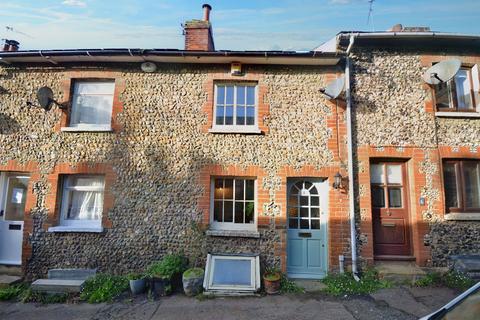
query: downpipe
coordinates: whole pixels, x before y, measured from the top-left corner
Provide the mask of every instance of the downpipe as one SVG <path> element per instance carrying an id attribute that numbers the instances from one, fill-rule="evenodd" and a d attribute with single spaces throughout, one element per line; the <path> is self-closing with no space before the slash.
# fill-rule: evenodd
<path id="1" fill-rule="evenodd" d="M 355 37 L 351 34 L 349 45 L 346 50 L 345 73 L 345 86 L 347 110 L 346 114 L 347 128 L 347 138 L 348 160 L 349 202 L 350 222 L 351 244 L 352 270 L 353 276 L 356 281 L 360 280 L 357 267 L 357 242 L 355 220 L 355 210 L 354 187 L 353 157 L 352 126 L 352 118 L 351 81 L 350 73 L 351 69 L 349 55 L 354 43 Z"/>

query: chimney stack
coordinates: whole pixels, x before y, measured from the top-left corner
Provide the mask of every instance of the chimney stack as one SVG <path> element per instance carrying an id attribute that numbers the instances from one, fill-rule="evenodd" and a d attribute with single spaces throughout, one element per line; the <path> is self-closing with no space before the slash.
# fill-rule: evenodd
<path id="1" fill-rule="evenodd" d="M 19 47 L 19 42 L 14 40 L 4 39 L 4 44 L 3 51 L 18 51 Z"/>
<path id="2" fill-rule="evenodd" d="M 209 4 L 205 4 L 202 6 L 203 10 L 203 20 L 199 20 L 195 19 L 188 21 L 183 25 L 185 38 L 185 50 L 198 51 L 215 51 L 212 29 L 210 21 L 210 12 L 212 8 Z"/>

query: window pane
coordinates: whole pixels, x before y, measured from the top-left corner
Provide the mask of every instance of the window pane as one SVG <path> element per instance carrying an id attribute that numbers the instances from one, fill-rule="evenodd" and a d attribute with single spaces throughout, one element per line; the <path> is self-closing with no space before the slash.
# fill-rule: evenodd
<path id="1" fill-rule="evenodd" d="M 250 105 L 255 105 L 255 87 L 253 86 L 247 86 L 247 104 Z"/>
<path id="2" fill-rule="evenodd" d="M 244 186 L 245 180 L 241 179 L 235 179 L 235 199 L 238 200 L 243 200 L 244 198 Z"/>
<path id="3" fill-rule="evenodd" d="M 68 176 L 67 183 L 69 187 L 90 187 L 94 188 L 103 187 L 104 182 L 104 178 L 100 176 L 79 176 L 71 175 L 73 176 Z"/>
<path id="4" fill-rule="evenodd" d="M 402 184 L 402 170 L 401 165 L 387 165 L 387 179 L 389 184 Z"/>
<path id="5" fill-rule="evenodd" d="M 318 217 L 321 215 L 319 215 L 320 213 L 319 208 L 311 208 L 311 217 Z"/>
<path id="6" fill-rule="evenodd" d="M 237 86 L 237 104 L 240 105 L 244 105 L 245 103 L 245 86 Z"/>
<path id="7" fill-rule="evenodd" d="M 377 183 L 381 184 L 385 183 L 385 179 L 383 169 L 383 165 L 379 164 L 372 164 L 370 169 L 371 179 L 371 183 Z"/>
<path id="8" fill-rule="evenodd" d="M 307 208 L 300 208 L 300 216 L 303 217 L 309 217 L 309 209 Z"/>
<path id="9" fill-rule="evenodd" d="M 300 219 L 300 229 L 309 229 L 309 219 Z"/>
<path id="10" fill-rule="evenodd" d="M 298 219 L 289 219 L 289 228 L 296 229 L 298 228 Z"/>
<path id="11" fill-rule="evenodd" d="M 385 206 L 385 200 L 384 189 L 379 187 L 372 187 L 371 193 L 372 191 L 372 206 L 378 208 L 384 208 Z"/>
<path id="12" fill-rule="evenodd" d="M 233 179 L 224 179 L 224 198 L 227 199 L 233 199 Z"/>
<path id="13" fill-rule="evenodd" d="M 458 109 L 472 109 L 473 107 L 472 99 L 471 94 L 471 84 L 469 75 L 469 71 L 465 69 L 460 69 L 455 76 L 455 83 L 457 103 Z"/>
<path id="14" fill-rule="evenodd" d="M 455 164 L 451 163 L 445 163 L 443 169 L 444 167 L 444 178 L 445 190 L 446 208 L 458 208 L 459 206 L 457 186 L 456 173 L 455 168 L 456 168 Z"/>
<path id="15" fill-rule="evenodd" d="M 233 105 L 234 103 L 234 87 L 232 86 L 227 86 L 226 89 L 226 104 L 229 105 Z"/>
<path id="16" fill-rule="evenodd" d="M 217 86 L 217 104 L 223 105 L 224 104 L 225 94 L 225 87 L 223 86 Z"/>
<path id="17" fill-rule="evenodd" d="M 100 95 L 96 96 L 88 95 L 82 95 L 78 96 L 75 96 L 73 100 L 72 110 L 70 124 L 73 126 L 81 124 L 87 124 L 110 125 L 111 121 L 111 115 L 113 100 L 113 95 L 106 95 L 104 96 Z"/>
<path id="18" fill-rule="evenodd" d="M 103 206 L 103 192 L 81 191 L 75 191 L 73 190 L 69 192 L 69 201 L 67 207 L 67 212 L 66 219 L 77 220 L 96 220 L 100 219 L 101 213 Z"/>
<path id="19" fill-rule="evenodd" d="M 463 164 L 465 186 L 465 204 L 467 208 L 480 208 L 480 181 L 479 166 L 477 162 L 469 161 L 465 161 Z"/>
<path id="20" fill-rule="evenodd" d="M 232 125 L 233 123 L 233 106 L 228 106 L 228 104 L 225 108 L 225 124 L 228 125 Z"/>
<path id="21" fill-rule="evenodd" d="M 402 199 L 401 188 L 388 188 L 389 200 L 389 207 L 392 208 L 401 208 L 402 206 Z"/>
<path id="22" fill-rule="evenodd" d="M 292 217 L 298 217 L 298 208 L 296 207 L 291 207 L 287 210 L 289 211 L 289 216 Z"/>
<path id="23" fill-rule="evenodd" d="M 441 83 L 435 86 L 435 96 L 436 106 L 438 109 L 454 107 L 451 104 L 451 81 L 447 82 L 449 83 Z"/>
<path id="24" fill-rule="evenodd" d="M 245 180 L 246 186 L 246 200 L 254 200 L 254 180 Z"/>
<path id="25" fill-rule="evenodd" d="M 298 197 L 296 196 L 290 196 L 288 202 L 289 200 L 288 204 L 291 206 L 297 206 L 298 204 Z"/>
<path id="26" fill-rule="evenodd" d="M 255 123 L 255 108 L 253 107 L 247 107 L 247 111 L 246 124 L 249 125 L 254 125 Z"/>
<path id="27" fill-rule="evenodd" d="M 319 197 L 314 197 L 316 196 L 310 198 L 311 204 L 311 206 L 319 206 Z"/>
<path id="28" fill-rule="evenodd" d="M 244 211 L 244 203 L 242 202 L 235 202 L 235 223 L 243 223 Z"/>
<path id="29" fill-rule="evenodd" d="M 222 106 L 217 106 L 216 120 L 216 124 L 219 125 L 223 125 L 224 123 L 224 107 Z"/>
<path id="30" fill-rule="evenodd" d="M 215 185 L 214 198 L 217 199 L 223 199 L 223 179 L 215 179 Z"/>
<path id="31" fill-rule="evenodd" d="M 74 93 L 83 95 L 84 94 L 94 94 L 113 95 L 115 85 L 113 81 L 103 82 L 94 81 L 91 81 L 87 82 L 76 82 L 75 85 Z"/>
<path id="32" fill-rule="evenodd" d="M 214 264 L 212 285 L 225 285 L 238 286 L 236 285 L 244 286 L 248 286 L 252 284 L 251 275 L 251 260 L 225 259 L 216 258 Z"/>
<path id="33" fill-rule="evenodd" d="M 236 124 L 239 125 L 245 125 L 245 107 L 241 106 L 237 106 L 237 110 L 236 108 L 237 113 Z"/>
<path id="34" fill-rule="evenodd" d="M 233 222 L 233 201 L 224 201 L 224 221 L 222 222 Z"/>
<path id="35" fill-rule="evenodd" d="M 245 205 L 245 223 L 254 223 L 254 213 L 255 207 L 254 202 L 246 202 Z"/>
<path id="36" fill-rule="evenodd" d="M 222 219 L 222 209 L 223 205 L 222 201 L 215 201 L 214 204 L 214 221 L 220 222 L 224 221 Z"/>
<path id="37" fill-rule="evenodd" d="M 312 219 L 311 222 L 311 229 L 320 229 L 320 220 L 316 219 Z"/>

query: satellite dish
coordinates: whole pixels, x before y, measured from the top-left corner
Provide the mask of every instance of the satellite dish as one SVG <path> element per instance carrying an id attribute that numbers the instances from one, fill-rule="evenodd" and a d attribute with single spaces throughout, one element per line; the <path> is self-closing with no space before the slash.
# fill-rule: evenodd
<path id="1" fill-rule="evenodd" d="M 341 94 L 344 89 L 345 84 L 345 80 L 344 76 L 342 76 L 334 80 L 328 84 L 325 88 L 320 89 L 320 91 L 331 99 L 335 99 Z"/>
<path id="2" fill-rule="evenodd" d="M 141 68 L 143 72 L 150 73 L 155 72 L 157 69 L 157 67 L 155 63 L 151 62 L 145 62 L 141 64 Z"/>
<path id="3" fill-rule="evenodd" d="M 44 110 L 49 111 L 51 108 L 53 103 L 55 102 L 53 98 L 53 92 L 51 88 L 47 87 L 41 87 L 37 92 L 37 100 L 41 108 L 46 109 Z"/>
<path id="4" fill-rule="evenodd" d="M 428 83 L 433 85 L 437 85 L 441 83 L 446 82 L 453 78 L 461 68 L 461 61 L 457 59 L 448 59 L 450 60 L 445 60 L 438 63 L 429 68 L 424 74 L 423 77 L 424 81 Z"/>

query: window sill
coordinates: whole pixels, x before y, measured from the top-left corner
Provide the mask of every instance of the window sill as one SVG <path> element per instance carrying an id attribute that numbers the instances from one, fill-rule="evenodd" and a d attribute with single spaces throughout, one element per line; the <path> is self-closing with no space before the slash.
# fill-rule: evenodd
<path id="1" fill-rule="evenodd" d="M 435 116 L 439 117 L 452 118 L 480 118 L 480 113 L 476 112 L 435 112 Z"/>
<path id="2" fill-rule="evenodd" d="M 111 127 L 97 127 L 91 126 L 93 127 L 62 127 L 60 130 L 63 132 L 111 132 L 113 131 Z"/>
<path id="3" fill-rule="evenodd" d="M 208 130 L 209 133 L 218 134 L 262 134 L 261 130 L 257 128 L 242 128 L 234 127 L 232 128 L 212 128 Z"/>
<path id="4" fill-rule="evenodd" d="M 258 231 L 242 230 L 214 230 L 210 229 L 206 231 L 206 235 L 208 236 L 219 237 L 231 237 L 250 238 L 260 238 L 260 234 Z"/>
<path id="5" fill-rule="evenodd" d="M 62 226 L 58 226 L 54 227 L 50 227 L 48 228 L 48 232 L 57 233 L 101 233 L 105 230 L 104 229 L 103 227 L 82 227 Z"/>
<path id="6" fill-rule="evenodd" d="M 478 213 L 451 213 L 445 214 L 444 219 L 448 221 L 480 221 L 480 212 Z"/>

